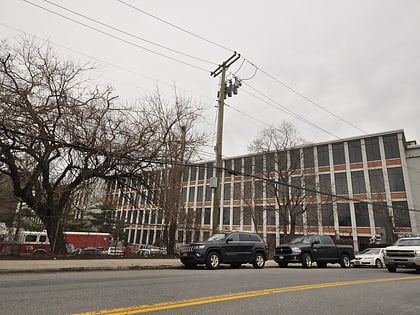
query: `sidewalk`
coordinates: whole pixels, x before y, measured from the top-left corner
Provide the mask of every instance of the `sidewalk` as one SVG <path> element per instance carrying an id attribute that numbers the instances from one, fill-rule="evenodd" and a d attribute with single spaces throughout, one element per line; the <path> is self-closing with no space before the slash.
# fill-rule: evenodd
<path id="1" fill-rule="evenodd" d="M 35 272 L 47 272 L 70 271 L 106 270 L 129 270 L 152 269 L 161 269 L 182 268 L 183 266 L 179 259 L 126 259 L 123 258 L 119 259 L 37 259 L 32 260 L 28 259 L 4 259 L 0 260 L 0 273 Z"/>
<path id="2" fill-rule="evenodd" d="M 45 272 L 78 271 L 107 270 L 133 270 L 156 269 L 173 269 L 184 268 L 184 265 L 180 262 L 179 258 L 172 258 L 158 259 L 148 258 L 130 259 L 119 258 L 115 259 L 38 259 L 31 260 L 29 259 L 0 259 L 0 274 L 11 273 L 22 273 Z M 266 263 L 266 267 L 275 267 L 278 265 L 273 261 L 269 259 Z"/>

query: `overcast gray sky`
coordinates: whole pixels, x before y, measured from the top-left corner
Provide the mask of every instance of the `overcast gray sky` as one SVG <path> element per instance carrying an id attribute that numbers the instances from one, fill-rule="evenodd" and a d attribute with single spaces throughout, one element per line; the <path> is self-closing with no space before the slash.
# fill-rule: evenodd
<path id="1" fill-rule="evenodd" d="M 404 128 L 407 140 L 417 140 L 420 144 L 420 0 L 297 1 L 208 1 L 60 0 L 2 0 L 0 15 L 0 38 L 13 42 L 23 32 L 50 40 L 64 56 L 80 62 L 95 60 L 103 66 L 97 74 L 98 83 L 113 85 L 121 102 L 130 103 L 151 93 L 158 84 L 167 99 L 173 98 L 175 87 L 207 108 L 202 126 L 211 133 L 216 133 L 217 93 L 220 78 L 210 77 L 210 72 L 236 51 L 243 57 L 232 65 L 229 70 L 244 80 L 237 96 L 226 99 L 223 156 L 248 154 L 247 146 L 260 130 L 285 120 L 295 125 L 304 139 L 315 143 Z M 203 154 L 204 159 L 212 159 L 211 155 Z M 214 154 L 210 146 L 205 152 Z"/>

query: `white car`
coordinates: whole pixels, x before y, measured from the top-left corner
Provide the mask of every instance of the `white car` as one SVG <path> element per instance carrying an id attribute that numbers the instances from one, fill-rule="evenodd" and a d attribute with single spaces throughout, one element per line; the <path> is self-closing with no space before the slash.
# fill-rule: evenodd
<path id="1" fill-rule="evenodd" d="M 107 255 L 116 256 L 124 256 L 124 253 L 123 248 L 117 247 L 109 247 L 107 251 Z"/>
<path id="2" fill-rule="evenodd" d="M 378 268 L 382 268 L 384 265 L 384 248 L 367 248 L 354 257 L 356 258 L 351 260 L 352 267 L 369 266 L 370 266 Z"/>

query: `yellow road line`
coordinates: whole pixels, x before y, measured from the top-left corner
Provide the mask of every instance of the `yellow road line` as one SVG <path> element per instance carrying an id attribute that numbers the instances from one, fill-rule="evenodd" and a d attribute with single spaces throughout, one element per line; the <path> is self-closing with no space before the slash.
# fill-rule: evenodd
<path id="1" fill-rule="evenodd" d="M 326 288 L 342 286 L 386 282 L 392 281 L 415 280 L 420 279 L 420 276 L 415 276 L 411 277 L 383 278 L 379 279 L 357 280 L 314 284 L 267 289 L 243 292 L 227 294 L 174 301 L 170 301 L 159 303 L 134 306 L 89 312 L 74 314 L 72 315 L 124 315 L 137 314 L 162 310 L 186 307 L 190 306 L 227 301 L 252 297 L 289 292 L 305 290 Z"/>

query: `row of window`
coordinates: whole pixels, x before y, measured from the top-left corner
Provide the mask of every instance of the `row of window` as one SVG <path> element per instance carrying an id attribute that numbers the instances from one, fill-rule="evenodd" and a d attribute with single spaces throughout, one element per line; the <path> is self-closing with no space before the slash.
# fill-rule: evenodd
<path id="1" fill-rule="evenodd" d="M 276 167 L 283 170 L 288 169 L 288 152 L 289 154 L 289 168 L 294 169 L 301 169 L 301 160 L 303 157 L 303 164 L 304 168 L 315 168 L 315 160 L 314 149 L 317 154 L 318 167 L 326 166 L 330 166 L 330 150 L 332 150 L 333 164 L 336 165 L 346 164 L 345 145 L 348 149 L 348 163 L 358 163 L 363 162 L 362 143 L 364 144 L 367 161 L 374 161 L 381 160 L 380 139 L 383 141 L 384 153 L 385 159 L 391 159 L 400 158 L 400 153 L 397 133 L 380 137 L 371 137 L 362 140 L 358 139 L 345 142 L 336 143 L 303 148 L 302 152 L 298 149 L 262 155 L 248 156 L 243 158 L 239 157 L 231 160 L 224 160 L 225 177 L 230 176 L 235 173 L 256 174 L 260 174 L 264 172 L 264 156 L 265 158 L 265 171 L 270 172 L 275 171 Z M 213 177 L 213 163 L 207 163 L 198 165 L 190 168 L 190 174 L 185 171 L 183 180 L 186 181 L 204 180 Z"/>
<path id="2" fill-rule="evenodd" d="M 254 225 L 260 226 L 265 224 L 271 226 L 276 226 L 276 215 L 280 217 L 277 210 L 273 207 L 266 207 L 258 206 L 254 208 L 248 207 L 223 207 L 221 215 L 221 220 L 223 225 L 249 226 Z M 332 203 L 326 203 L 321 205 L 319 210 L 316 204 L 307 204 L 304 211 L 301 205 L 293 210 L 295 219 L 296 226 L 303 226 L 303 219 L 306 215 L 306 224 L 309 226 L 334 226 L 334 212 Z M 368 207 L 368 203 L 354 203 L 356 226 L 360 227 L 381 226 L 391 219 L 387 205 L 383 202 L 375 202 L 372 206 L 375 224 L 370 222 Z M 132 224 L 143 224 L 158 225 L 163 224 L 163 219 L 162 212 L 154 209 L 140 210 L 122 211 L 118 213 L 120 219 Z M 211 208 L 201 208 L 195 209 L 189 208 L 186 212 L 183 208 L 180 212 L 179 222 L 188 227 L 206 225 L 210 225 L 211 221 Z M 411 227 L 407 201 L 396 201 L 392 203 L 393 213 L 393 219 L 396 227 Z M 349 203 L 337 203 L 337 214 L 339 226 L 346 227 L 352 226 Z M 266 217 L 264 223 L 264 212 Z"/>
<path id="3" fill-rule="evenodd" d="M 264 199 L 264 190 L 267 198 L 275 198 L 277 191 L 287 194 L 288 186 L 271 182 L 267 183 L 261 180 L 247 181 L 230 183 L 226 182 L 223 185 L 223 200 L 259 199 Z M 312 174 L 303 176 L 293 176 L 290 183 L 294 190 L 291 194 L 295 196 L 304 193 L 304 188 L 308 189 L 305 193 L 308 196 L 314 196 L 317 190 L 323 194 L 330 194 L 334 192 L 331 181 L 331 176 L 328 172 L 327 174 L 319 174 L 319 184 L 316 183 L 316 177 Z M 351 186 L 353 194 L 363 194 L 367 192 L 367 184 L 371 193 L 385 193 L 385 186 L 384 175 L 382 169 L 371 169 L 367 171 L 369 181 L 366 181 L 364 171 L 360 170 L 350 172 L 351 180 Z M 139 192 L 124 193 L 120 196 L 125 200 L 120 200 L 120 204 L 137 206 L 149 204 L 158 204 L 159 196 L 159 190 L 150 190 Z M 182 189 L 182 198 L 183 202 L 200 202 L 212 200 L 212 190 L 209 185 L 198 185 Z M 390 192 L 404 192 L 405 188 L 403 172 L 401 167 L 395 167 L 391 168 L 386 168 Z M 347 176 L 347 172 L 338 172 L 333 174 L 335 185 L 335 194 L 340 195 L 349 195 L 349 190 Z M 297 187 L 303 187 L 299 192 Z M 280 178 L 277 182 L 281 182 Z"/>

